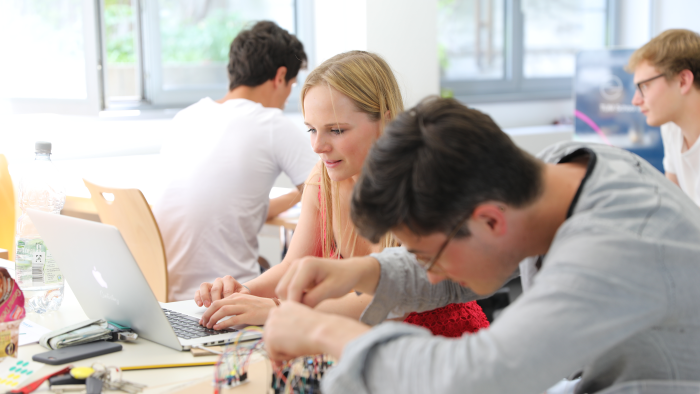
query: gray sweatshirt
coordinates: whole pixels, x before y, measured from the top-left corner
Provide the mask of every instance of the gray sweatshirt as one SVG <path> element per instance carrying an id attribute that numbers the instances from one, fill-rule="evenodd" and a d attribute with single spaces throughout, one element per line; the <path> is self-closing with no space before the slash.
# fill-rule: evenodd
<path id="1" fill-rule="evenodd" d="M 456 339 L 432 336 L 428 330 L 415 326 L 393 322 L 380 324 L 345 347 L 339 364 L 326 375 L 322 384 L 323 393 L 421 393 L 474 393 L 478 394 L 541 393 L 564 377 L 579 371 L 584 372 L 576 393 L 593 393 L 619 382 L 642 379 L 700 380 L 700 210 L 683 192 L 649 164 L 632 153 L 610 147 L 569 142 L 550 147 L 539 155 L 544 162 L 559 163 L 584 152 L 590 155 L 588 172 L 571 206 L 568 218 L 558 230 L 539 271 L 535 267 L 536 258 L 525 259 L 520 266 L 525 292 L 487 329 Z M 393 248 L 374 255 L 381 264 L 381 275 L 374 299 L 364 312 L 361 320 L 371 325 L 379 324 L 391 313 L 397 315 L 410 311 L 425 311 L 456 302 L 465 302 L 476 298 L 473 292 L 447 280 L 432 286 L 411 254 L 401 248 Z"/>

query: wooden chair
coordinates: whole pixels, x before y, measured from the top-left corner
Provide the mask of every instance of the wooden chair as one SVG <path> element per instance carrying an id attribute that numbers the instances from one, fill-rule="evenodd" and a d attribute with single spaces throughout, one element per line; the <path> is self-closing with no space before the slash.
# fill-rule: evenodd
<path id="1" fill-rule="evenodd" d="M 168 289 L 167 262 L 161 234 L 149 205 L 140 190 L 132 189 L 110 188 L 96 185 L 84 179 L 84 183 L 91 193 L 91 197 L 103 223 L 115 226 L 120 232 L 156 297 L 161 302 L 167 302 Z M 105 198 L 105 194 L 111 194 L 114 198 L 109 200 Z"/>
<path id="2" fill-rule="evenodd" d="M 8 169 L 8 163 L 4 155 L 0 154 L 0 249 L 5 249 L 8 253 L 8 260 L 14 261 L 14 257 L 15 249 L 14 245 L 15 239 L 16 213 L 15 197 L 13 184 Z"/>

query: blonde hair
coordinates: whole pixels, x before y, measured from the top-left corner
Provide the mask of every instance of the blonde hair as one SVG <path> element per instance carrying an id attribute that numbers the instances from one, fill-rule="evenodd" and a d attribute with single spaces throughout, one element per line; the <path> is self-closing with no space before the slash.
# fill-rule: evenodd
<path id="1" fill-rule="evenodd" d="M 367 114 L 372 121 L 379 121 L 381 133 L 389 121 L 403 111 L 403 102 L 399 86 L 390 67 L 379 55 L 363 51 L 349 51 L 330 58 L 313 70 L 307 77 L 301 90 L 302 114 L 304 114 L 303 101 L 310 88 L 324 84 L 338 91 L 351 99 L 359 111 Z M 321 247 L 323 257 L 332 257 L 336 245 L 335 253 L 340 256 L 341 239 L 334 243 L 332 222 L 335 213 L 339 218 L 339 191 L 337 183 L 331 180 L 326 168 L 322 166 L 320 177 L 321 198 L 320 209 L 325 211 L 325 215 L 319 215 L 321 221 L 326 221 L 320 225 L 326 228 L 325 235 Z M 380 248 L 395 246 L 396 242 L 391 234 L 387 233 L 380 240 Z M 355 227 L 351 225 L 350 239 L 352 244 L 351 258 L 354 253 L 357 237 Z M 340 233 L 342 239 L 342 226 Z"/>
<path id="2" fill-rule="evenodd" d="M 628 71 L 633 72 L 640 63 L 647 61 L 650 63 L 668 78 L 678 75 L 682 71 L 688 69 L 694 74 L 694 85 L 700 89 L 700 35 L 690 30 L 682 29 L 671 29 L 663 32 L 651 40 L 632 54 L 626 67 Z"/>

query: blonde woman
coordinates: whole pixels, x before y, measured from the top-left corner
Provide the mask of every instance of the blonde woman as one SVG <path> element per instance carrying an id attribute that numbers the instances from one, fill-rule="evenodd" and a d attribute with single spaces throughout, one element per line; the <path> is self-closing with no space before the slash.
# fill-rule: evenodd
<path id="1" fill-rule="evenodd" d="M 307 181 L 302 200 L 301 215 L 287 255 L 281 263 L 254 280 L 241 284 L 229 276 L 217 279 L 212 283 L 203 283 L 195 295 L 196 304 L 210 308 L 204 313 L 201 323 L 209 328 L 219 329 L 238 324 L 263 324 L 270 309 L 276 306 L 275 287 L 292 261 L 307 256 L 338 258 L 367 255 L 389 246 L 396 246 L 391 234 L 385 235 L 379 244 L 373 244 L 358 235 L 350 219 L 350 196 L 365 159 L 372 145 L 381 135 L 385 125 L 394 117 L 403 111 L 403 104 L 399 87 L 388 64 L 378 55 L 361 51 L 350 51 L 336 56 L 324 62 L 307 77 L 301 93 L 303 117 L 310 133 L 312 147 L 321 158 Z M 439 309 L 418 314 L 411 313 L 405 321 L 427 327 L 435 334 L 455 337 L 489 326 L 485 316 L 476 302 L 453 304 Z M 358 318 L 371 300 L 371 296 L 351 293 L 342 298 L 324 301 L 316 309 Z M 233 316 L 221 322 L 227 316 Z"/>

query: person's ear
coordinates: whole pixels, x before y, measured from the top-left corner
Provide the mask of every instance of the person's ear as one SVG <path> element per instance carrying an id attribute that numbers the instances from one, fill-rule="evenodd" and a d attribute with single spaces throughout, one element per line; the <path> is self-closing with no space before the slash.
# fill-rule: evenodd
<path id="1" fill-rule="evenodd" d="M 286 80 L 287 68 L 284 66 L 280 66 L 282 67 L 279 67 L 276 73 L 275 77 L 273 81 L 276 88 L 280 86 L 286 86 Z"/>
<path id="2" fill-rule="evenodd" d="M 505 216 L 505 207 L 494 203 L 483 203 L 476 207 L 471 217 L 471 221 L 478 225 L 482 225 L 485 230 L 495 236 L 501 236 L 506 234 L 507 230 L 507 224 Z"/>
<path id="3" fill-rule="evenodd" d="M 681 94 L 687 94 L 692 88 L 694 84 L 694 74 L 690 70 L 686 69 L 679 72 L 678 76 L 680 83 L 680 88 Z"/>

